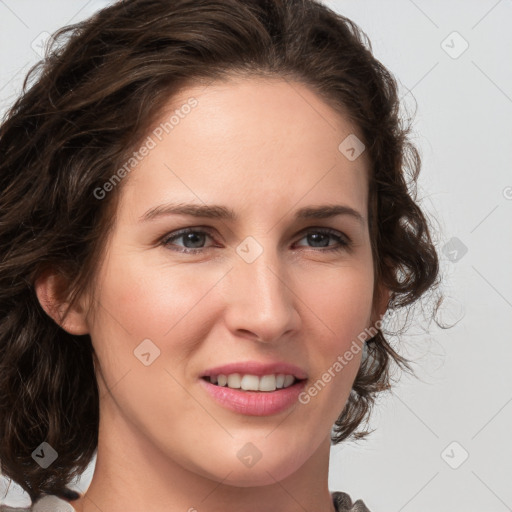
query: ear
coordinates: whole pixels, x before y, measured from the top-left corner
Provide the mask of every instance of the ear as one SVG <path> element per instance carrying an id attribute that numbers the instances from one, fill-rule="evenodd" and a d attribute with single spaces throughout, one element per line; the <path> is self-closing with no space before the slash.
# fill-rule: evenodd
<path id="1" fill-rule="evenodd" d="M 387 310 L 391 294 L 390 290 L 381 283 L 378 285 L 374 295 L 374 303 L 372 319 L 372 324 L 374 324 L 378 321 L 382 319 Z"/>
<path id="2" fill-rule="evenodd" d="M 64 313 L 69 304 L 64 298 L 65 282 L 63 276 L 59 275 L 52 271 L 46 271 L 36 279 L 34 286 L 36 294 L 41 305 L 45 312 L 61 327 L 70 334 L 79 335 L 89 334 L 88 327 L 85 318 L 85 311 L 81 304 L 70 308 L 65 318 Z"/>

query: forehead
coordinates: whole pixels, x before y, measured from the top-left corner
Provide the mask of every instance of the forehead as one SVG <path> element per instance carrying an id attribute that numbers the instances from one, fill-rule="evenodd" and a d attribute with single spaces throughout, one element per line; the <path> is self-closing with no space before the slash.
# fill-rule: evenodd
<path id="1" fill-rule="evenodd" d="M 351 161 L 339 147 L 348 137 L 362 138 L 357 127 L 306 86 L 295 81 L 259 78 L 237 79 L 184 88 L 169 101 L 148 133 L 154 147 L 130 175 L 125 197 L 136 210 L 159 201 L 189 201 L 209 203 L 229 203 L 235 208 L 259 207 L 267 212 L 274 212 L 276 204 L 310 204 L 321 201 L 333 203 L 345 199 L 360 210 L 366 208 L 368 163 L 366 153 Z"/>

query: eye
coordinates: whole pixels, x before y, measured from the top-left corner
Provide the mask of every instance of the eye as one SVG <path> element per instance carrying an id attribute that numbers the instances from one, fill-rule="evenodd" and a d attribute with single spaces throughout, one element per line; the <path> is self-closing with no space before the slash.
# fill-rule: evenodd
<path id="1" fill-rule="evenodd" d="M 184 247 L 180 249 L 175 249 L 179 252 L 190 253 L 200 252 L 204 248 L 202 245 L 206 236 L 207 237 L 212 238 L 208 232 L 196 229 L 187 228 L 179 231 L 163 239 L 161 243 L 165 246 L 171 246 L 175 240 L 183 239 Z"/>
<path id="2" fill-rule="evenodd" d="M 315 247 L 326 247 L 326 249 L 321 252 L 332 251 L 339 251 L 350 248 L 351 242 L 349 238 L 341 233 L 330 229 L 325 229 L 317 228 L 308 231 L 303 237 L 307 239 L 309 243 L 316 244 L 321 244 Z M 329 246 L 329 238 L 334 239 L 339 243 L 333 246 Z"/>
<path id="3" fill-rule="evenodd" d="M 206 238 L 214 239 L 208 231 L 191 228 L 187 228 L 168 235 L 161 241 L 161 245 L 183 253 L 197 253 L 208 248 L 204 246 Z M 321 228 L 318 228 L 307 231 L 300 240 L 305 239 L 310 243 L 313 244 L 313 248 L 323 248 L 321 252 L 345 250 L 351 248 L 351 241 L 346 235 L 331 229 Z M 333 239 L 338 243 L 333 246 L 329 245 L 329 239 Z M 176 245 L 175 241 L 182 239 L 183 246 Z"/>

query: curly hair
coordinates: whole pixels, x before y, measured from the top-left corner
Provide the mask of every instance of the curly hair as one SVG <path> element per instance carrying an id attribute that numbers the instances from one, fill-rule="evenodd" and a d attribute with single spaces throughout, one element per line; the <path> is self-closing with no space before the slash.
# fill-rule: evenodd
<path id="1" fill-rule="evenodd" d="M 125 0 L 99 11 L 88 20 L 59 29 L 52 37 L 44 60 L 32 67 L 24 81 L 22 93 L 5 115 L 0 130 L 0 459 L 3 474 L 20 484 L 34 502 L 45 493 L 69 498 L 68 484 L 87 468 L 98 445 L 99 397 L 94 368 L 94 351 L 89 335 L 70 335 L 45 313 L 37 298 L 33 283 L 49 270 L 63 276 L 67 285 L 62 291 L 70 306 L 87 290 L 94 290 L 96 274 L 115 215 L 123 182 L 100 200 L 95 193 L 137 147 L 171 96 L 188 85 L 241 76 L 275 77 L 305 84 L 359 128 L 371 163 L 368 211 L 371 244 L 376 283 L 383 283 L 391 292 L 389 309 L 406 308 L 439 284 L 439 263 L 427 219 L 416 201 L 416 184 L 421 162 L 419 152 L 409 139 L 410 127 L 402 121 L 396 79 L 373 55 L 371 44 L 364 32 L 353 22 L 315 0 Z M 348 401 L 336 422 L 331 441 L 335 444 L 352 436 L 358 440 L 369 433 L 357 429 L 370 412 L 378 393 L 391 388 L 391 363 L 413 373 L 409 361 L 397 353 L 380 328 L 368 344 Z M 44 440 L 58 452 L 58 458 L 49 468 L 42 469 L 31 455 Z"/>

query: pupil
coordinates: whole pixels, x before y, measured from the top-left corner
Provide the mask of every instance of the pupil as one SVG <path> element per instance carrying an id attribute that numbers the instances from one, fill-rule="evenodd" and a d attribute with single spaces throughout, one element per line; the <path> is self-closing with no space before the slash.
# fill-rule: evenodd
<path id="1" fill-rule="evenodd" d="M 191 242 L 193 245 L 194 241 L 194 237 L 199 237 L 199 241 L 200 240 L 202 235 L 195 233 L 187 233 L 185 236 L 185 242 Z M 196 248 L 194 247 L 188 247 L 191 248 Z M 196 242 L 197 244 L 197 239 Z"/>
<path id="2" fill-rule="evenodd" d="M 323 238 L 323 243 L 319 246 L 324 247 L 328 246 L 328 236 L 324 234 L 319 233 L 317 234 L 311 234 L 308 236 L 312 238 L 309 239 L 314 243 L 318 242 L 318 237 Z"/>

